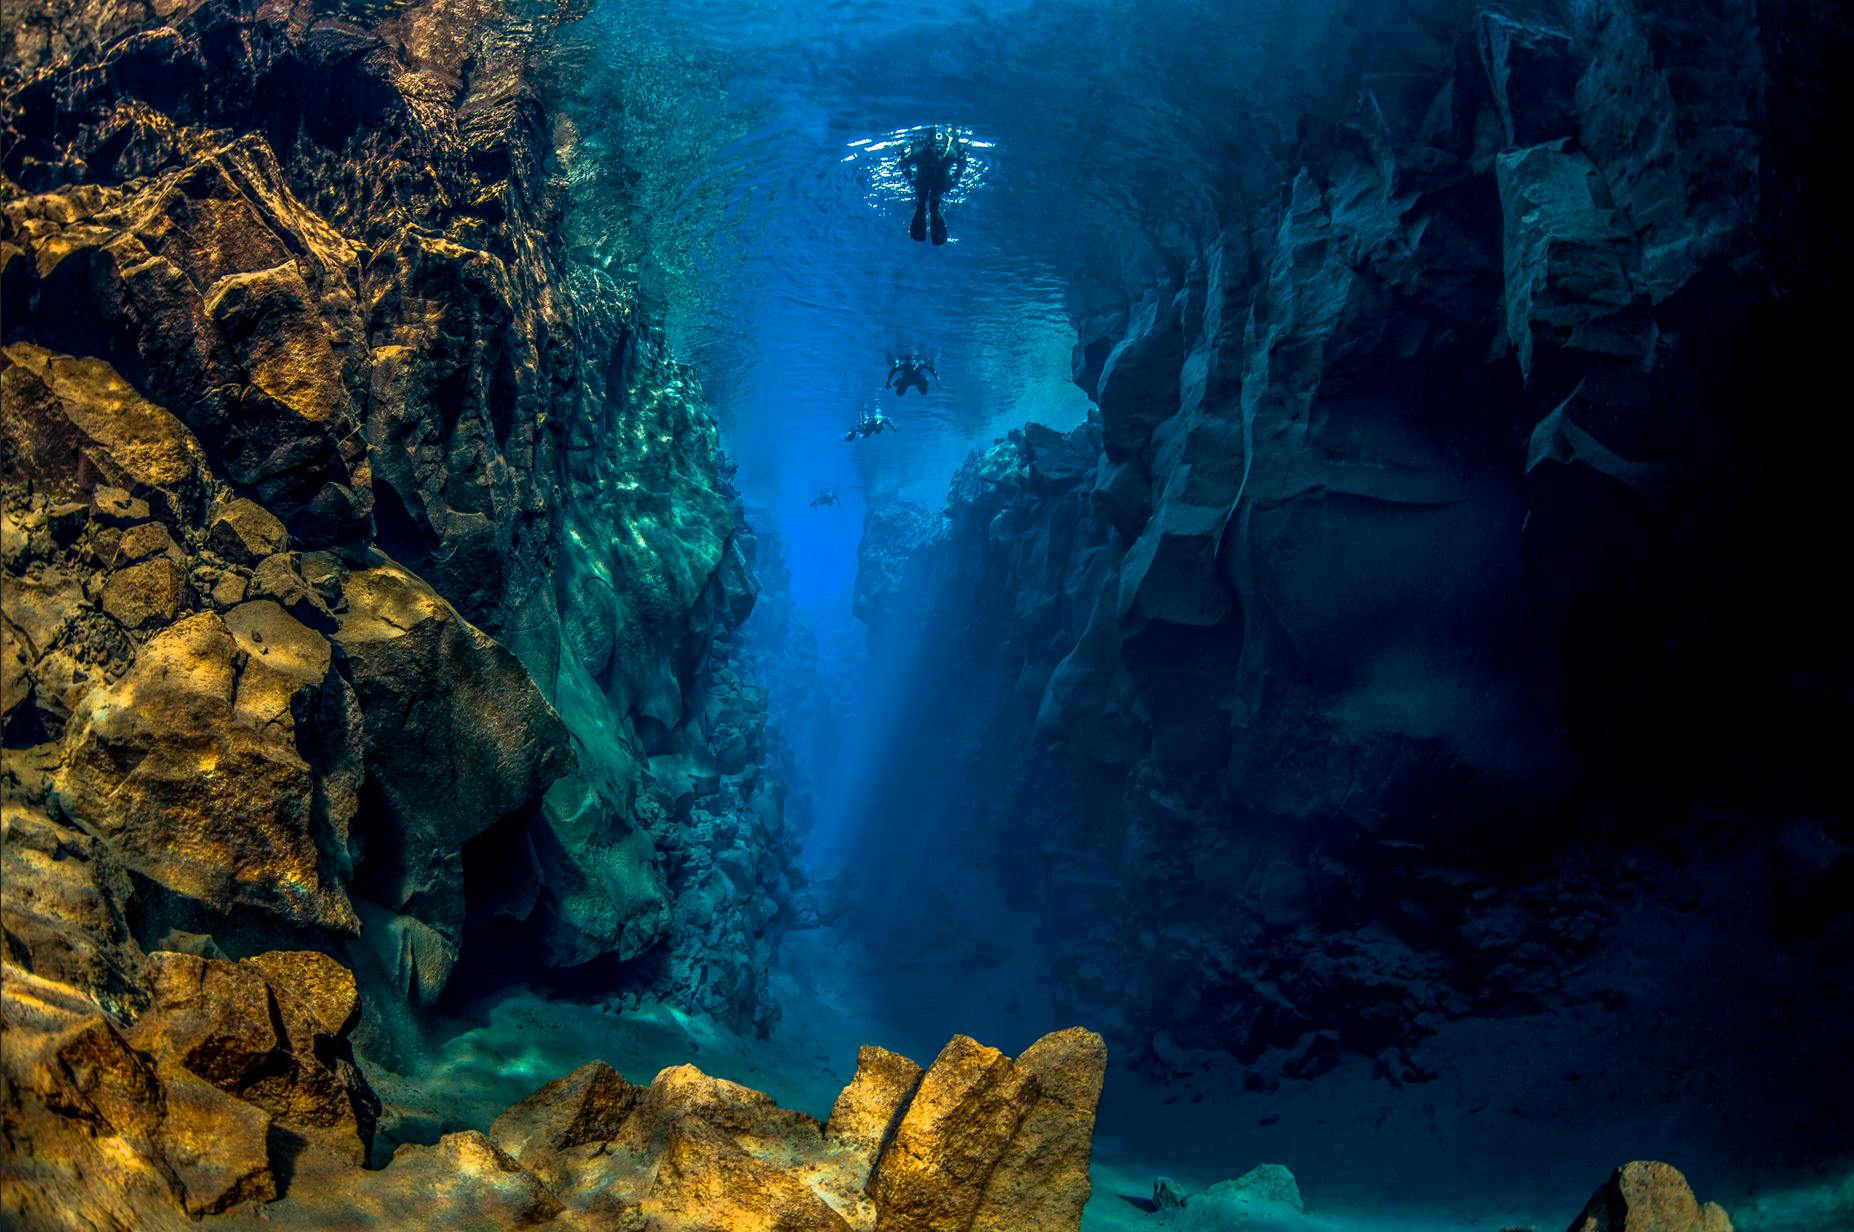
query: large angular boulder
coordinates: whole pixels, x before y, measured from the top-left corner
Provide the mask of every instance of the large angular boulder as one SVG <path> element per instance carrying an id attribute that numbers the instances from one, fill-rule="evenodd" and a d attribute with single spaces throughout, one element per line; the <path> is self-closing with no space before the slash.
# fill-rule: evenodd
<path id="1" fill-rule="evenodd" d="M 352 933 L 359 928 L 342 879 L 356 767 L 341 760 L 340 741 L 309 734 L 324 722 L 339 726 L 355 721 L 337 702 L 347 687 L 333 670 L 329 643 L 271 605 L 249 604 L 227 616 L 196 612 L 154 633 L 123 677 L 86 695 L 76 709 L 65 762 L 55 778 L 59 800 L 110 842 L 120 862 L 173 892 L 223 913 L 246 908 L 298 925 Z M 312 765 L 304 754 L 327 753 Z"/>
<path id="2" fill-rule="evenodd" d="M 1016 1061 L 965 1036 L 955 1036 L 928 1069 L 874 1169 L 869 1188 L 876 1205 L 878 1232 L 964 1232 L 968 1229 L 1077 1228 L 1091 1188 L 1086 1168 L 1095 1111 L 1105 1073 L 1106 1049 L 1099 1035 L 1076 1027 L 1039 1040 Z"/>
<path id="3" fill-rule="evenodd" d="M 902 1114 L 916 1094 L 924 1072 L 920 1066 L 907 1057 L 876 1046 L 864 1045 L 859 1052 L 857 1068 L 850 1084 L 844 1088 L 832 1106 L 824 1131 L 826 1141 L 861 1153 L 871 1165 L 894 1131 Z"/>
<path id="4" fill-rule="evenodd" d="M 1714 1203 L 1699 1203 L 1682 1173 L 1666 1163 L 1638 1160 L 1622 1166 L 1592 1196 L 1584 1211 L 1572 1222 L 1568 1232 L 1732 1232 L 1732 1222 L 1724 1210 Z"/>
<path id="5" fill-rule="evenodd" d="M 7 1113 L 0 1125 L 4 1135 L 6 1183 L 0 1186 L 0 1211 L 25 1226 L 50 1228 L 133 1227 L 165 1232 L 248 1201 L 273 1199 L 279 1190 L 269 1153 L 271 1119 L 267 1113 L 189 1072 L 170 1058 L 152 1056 L 131 1045 L 117 1024 L 80 993 L 9 965 L 0 984 L 0 1021 L 8 1036 L 0 1060 L 9 1093 Z"/>
<path id="6" fill-rule="evenodd" d="M 696 1115 L 677 1118 L 668 1128 L 652 1184 L 639 1205 L 643 1216 L 657 1227 L 690 1229 L 763 1227 L 788 1232 L 851 1232 L 850 1224 L 795 1174 L 745 1149 L 723 1129 Z"/>
<path id="7" fill-rule="evenodd" d="M 574 766 L 566 729 L 518 659 L 469 622 L 418 577 L 389 561 L 346 574 L 342 582 L 343 610 L 333 639 L 342 648 L 366 724 L 364 745 L 369 791 L 382 807 L 361 836 L 366 863 L 359 873 L 359 890 L 393 915 L 371 934 L 391 967 L 397 984 L 414 1003 L 426 1003 L 440 993 L 457 958 L 464 921 L 462 844 L 517 810 L 536 806 L 551 783 Z"/>
<path id="8" fill-rule="evenodd" d="M 152 953 L 146 978 L 154 1001 L 128 1035 L 137 1048 L 172 1061 L 202 1080 L 269 1113 L 274 1126 L 302 1142 L 313 1141 L 360 1164 L 366 1160 L 380 1104 L 353 1059 L 345 1038 L 358 1020 L 358 999 L 352 974 L 331 958 L 311 951 L 274 951 L 236 963 L 171 952 Z"/>
<path id="9" fill-rule="evenodd" d="M 0 431 L 7 444 L 0 466 L 8 484 L 26 484 L 54 499 L 86 502 L 97 487 L 111 487 L 152 503 L 162 516 L 177 521 L 199 516 L 211 484 L 204 450 L 192 432 L 167 410 L 150 401 L 103 360 L 62 355 L 22 341 L 0 349 Z"/>

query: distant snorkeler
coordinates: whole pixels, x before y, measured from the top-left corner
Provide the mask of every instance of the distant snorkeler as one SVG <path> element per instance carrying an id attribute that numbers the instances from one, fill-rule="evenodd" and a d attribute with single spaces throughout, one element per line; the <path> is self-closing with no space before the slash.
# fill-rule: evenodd
<path id="1" fill-rule="evenodd" d="M 917 354 L 911 354 L 894 359 L 883 388 L 893 387 L 895 394 L 899 397 L 910 387 L 917 388 L 924 397 L 929 392 L 928 375 L 932 375 L 937 381 L 937 372 L 933 363 Z"/>
<path id="2" fill-rule="evenodd" d="M 809 506 L 814 509 L 826 506 L 835 506 L 839 504 L 839 498 L 834 489 L 822 489 L 809 501 Z"/>
<path id="3" fill-rule="evenodd" d="M 930 221 L 932 242 L 936 246 L 946 243 L 949 235 L 942 213 L 942 199 L 960 179 L 967 166 L 966 145 L 949 129 L 936 126 L 914 132 L 898 165 L 899 173 L 914 190 L 915 208 L 909 233 L 916 242 L 928 239 Z"/>
<path id="4" fill-rule="evenodd" d="M 861 414 L 855 427 L 844 435 L 844 441 L 852 441 L 877 435 L 885 431 L 898 431 L 897 427 L 892 420 L 887 419 L 879 409 L 872 412 L 865 412 Z"/>

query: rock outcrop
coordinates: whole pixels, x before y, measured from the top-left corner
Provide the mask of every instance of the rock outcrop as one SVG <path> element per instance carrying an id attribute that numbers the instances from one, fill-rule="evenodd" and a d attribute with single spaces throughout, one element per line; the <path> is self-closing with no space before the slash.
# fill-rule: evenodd
<path id="1" fill-rule="evenodd" d="M 1839 481 L 1812 456 L 1843 452 L 1847 423 L 1814 415 L 1747 416 L 1746 407 L 1797 403 L 1806 377 L 1835 385 L 1817 316 L 1845 317 L 1845 263 L 1801 271 L 1799 247 L 1841 259 L 1841 230 L 1796 198 L 1826 115 L 1772 100 L 1835 92 L 1811 43 L 1848 48 L 1849 24 L 1821 9 L 1729 3 L 1704 10 L 1636 0 L 1592 8 L 1517 5 L 1434 26 L 1431 50 L 1372 75 L 1346 110 L 1302 116 L 1283 180 L 1236 204 L 1183 273 L 1080 322 L 1074 370 L 1098 410 L 1067 434 L 1030 424 L 966 463 L 943 514 L 899 505 L 870 511 L 856 593 L 876 670 L 909 670 L 908 756 L 955 772 L 876 788 L 872 815 L 921 807 L 949 886 L 983 868 L 1043 926 L 1055 995 L 1069 1015 L 1123 1023 L 1133 1051 L 1224 1050 L 1250 1067 L 1257 1086 L 1321 1075 L 1355 1052 L 1393 1084 L 1428 1079 L 1419 1043 L 1460 1016 L 1529 1014 L 1566 998 L 1566 979 L 1601 945 L 1627 952 L 1621 907 L 1640 895 L 1686 913 L 1692 902 L 1643 874 L 1624 896 L 1601 869 L 1641 866 L 1636 844 L 1678 850 L 1761 909 L 1761 885 L 1849 802 L 1819 733 L 1848 723 L 1844 637 L 1811 614 L 1842 607 L 1824 588 Z M 1847 829 L 1836 822 L 1811 876 L 1828 877 Z M 1774 926 L 1793 936 L 1800 900 L 1786 895 Z M 1815 932 L 1808 962 L 1841 963 Z M 894 894 L 858 926 L 894 920 Z"/>
<path id="2" fill-rule="evenodd" d="M 856 1076 L 825 1125 L 762 1094 L 682 1064 L 638 1087 L 596 1060 L 541 1088 L 500 1115 L 489 1130 L 449 1133 L 433 1145 L 402 1145 L 380 1170 L 361 1168 L 377 1104 L 345 1047 L 359 1010 L 353 979 L 322 954 L 272 952 L 236 964 L 177 953 L 154 954 L 152 1007 L 127 1031 L 71 989 L 22 973 L 4 989 L 9 1132 L 4 1213 L 28 1227 L 181 1228 L 213 1215 L 229 1226 L 331 1229 L 368 1226 L 513 1228 L 617 1226 L 677 1230 L 782 1228 L 797 1232 L 1004 1228 L 1075 1232 L 1088 1191 L 1087 1163 L 1105 1056 L 1101 1038 L 1077 1029 L 1046 1037 L 1014 1061 L 961 1036 L 926 1070 L 881 1049 L 864 1048 Z M 986 1132 L 976 1139 L 956 1131 L 981 1108 Z M 974 1061 L 993 1084 L 973 1090 Z"/>
<path id="3" fill-rule="evenodd" d="M 1633 1232 L 1665 1229 L 1669 1232 L 1732 1232 L 1732 1224 L 1726 1212 L 1715 1203 L 1699 1203 L 1682 1173 L 1665 1163 L 1636 1161 L 1622 1166 L 1595 1194 L 1571 1226 L 1570 1232 Z"/>

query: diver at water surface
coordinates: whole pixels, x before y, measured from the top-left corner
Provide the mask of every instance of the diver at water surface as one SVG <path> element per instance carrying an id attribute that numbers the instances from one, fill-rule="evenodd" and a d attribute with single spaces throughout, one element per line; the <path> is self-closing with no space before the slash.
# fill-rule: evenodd
<path id="1" fill-rule="evenodd" d="M 893 387 L 895 394 L 899 397 L 910 387 L 917 388 L 924 397 L 929 391 L 928 374 L 937 379 L 937 372 L 932 362 L 915 353 L 894 360 L 884 384 L 885 388 Z"/>
<path id="2" fill-rule="evenodd" d="M 845 434 L 844 440 L 849 441 L 878 435 L 885 431 L 898 431 L 897 426 L 878 409 L 872 412 L 865 412 L 861 414 L 855 427 Z"/>
<path id="3" fill-rule="evenodd" d="M 915 208 L 909 233 L 915 241 L 926 241 L 931 226 L 932 243 L 938 246 L 947 242 L 947 229 L 942 213 L 942 198 L 958 181 L 966 169 L 967 155 L 964 143 L 950 130 L 937 127 L 915 133 L 899 163 L 900 174 L 914 190 Z"/>

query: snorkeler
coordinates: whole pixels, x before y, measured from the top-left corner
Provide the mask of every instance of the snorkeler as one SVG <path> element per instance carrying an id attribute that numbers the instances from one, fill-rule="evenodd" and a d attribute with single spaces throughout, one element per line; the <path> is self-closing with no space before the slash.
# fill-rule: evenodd
<path id="1" fill-rule="evenodd" d="M 927 376 L 931 373 L 937 380 L 937 373 L 932 362 L 924 359 L 916 353 L 894 360 L 884 384 L 885 388 L 893 386 L 896 396 L 900 396 L 910 387 L 917 388 L 924 397 L 929 391 Z"/>
<path id="2" fill-rule="evenodd" d="M 839 499 L 834 489 L 822 489 L 809 503 L 811 508 L 818 508 L 824 506 L 835 506 L 839 504 Z"/>
<path id="3" fill-rule="evenodd" d="M 910 227 L 910 236 L 917 241 L 927 240 L 930 219 L 933 245 L 947 243 L 947 229 L 941 210 L 943 197 L 958 181 L 966 168 L 967 156 L 965 146 L 951 131 L 936 126 L 923 132 L 917 131 L 899 162 L 900 174 L 914 190 L 915 208 Z"/>
<path id="4" fill-rule="evenodd" d="M 884 431 L 898 431 L 897 427 L 892 420 L 887 419 L 879 409 L 872 412 L 865 412 L 861 414 L 855 427 L 844 435 L 843 440 L 848 441 L 878 435 Z"/>

